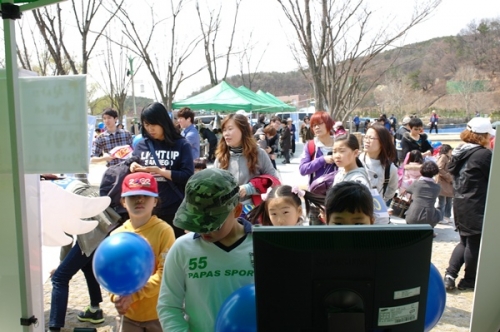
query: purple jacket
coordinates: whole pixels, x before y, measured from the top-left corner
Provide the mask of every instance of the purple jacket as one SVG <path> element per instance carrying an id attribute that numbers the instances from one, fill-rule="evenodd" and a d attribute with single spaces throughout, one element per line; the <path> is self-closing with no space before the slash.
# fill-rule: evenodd
<path id="1" fill-rule="evenodd" d="M 327 164 L 324 158 L 323 153 L 317 146 L 315 146 L 316 152 L 313 161 L 311 157 L 308 150 L 308 142 L 305 143 L 303 154 L 300 161 L 299 169 L 301 176 L 310 175 L 309 184 L 317 178 L 321 176 L 326 173 L 333 172 L 336 168 L 335 164 Z"/>

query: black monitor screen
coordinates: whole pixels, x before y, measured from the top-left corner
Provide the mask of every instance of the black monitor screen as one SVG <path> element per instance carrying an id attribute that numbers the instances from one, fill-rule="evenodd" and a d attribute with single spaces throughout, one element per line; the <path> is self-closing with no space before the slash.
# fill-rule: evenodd
<path id="1" fill-rule="evenodd" d="M 285 331 L 310 332 L 323 331 L 422 332 L 424 327 L 433 233 L 430 225 L 360 225 L 361 226 L 255 227 L 254 232 L 254 257 L 257 321 L 258 331 Z"/>

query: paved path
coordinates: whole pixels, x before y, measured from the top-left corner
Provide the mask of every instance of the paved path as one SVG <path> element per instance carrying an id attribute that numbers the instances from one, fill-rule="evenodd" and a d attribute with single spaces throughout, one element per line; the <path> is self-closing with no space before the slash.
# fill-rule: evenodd
<path id="1" fill-rule="evenodd" d="M 89 323 L 81 323 L 77 320 L 76 316 L 79 311 L 89 304 L 89 298 L 83 274 L 80 271 L 73 279 L 70 284 L 70 295 L 66 320 L 66 328 L 61 331 L 66 332 L 73 331 L 73 327 L 96 327 L 98 332 L 116 331 L 116 312 L 105 291 L 103 291 L 104 301 L 101 306 L 103 308 L 105 316 L 105 322 L 94 326 Z M 451 226 L 437 225 L 436 232 L 438 235 L 434 241 L 432 261 L 441 272 L 445 268 L 450 255 L 453 248 L 458 241 L 458 235 Z M 468 331 L 473 292 L 468 294 L 460 293 L 450 295 L 457 296 L 459 300 L 467 303 L 469 310 L 459 312 L 461 318 L 457 320 L 454 316 L 456 312 L 452 307 L 448 308 L 439 324 L 433 331 Z M 292 185 L 306 186 L 309 178 L 298 175 L 298 167 L 303 146 L 298 142 L 295 157 L 291 157 L 291 164 L 282 165 L 281 160 L 277 160 L 277 164 L 280 171 L 283 182 Z M 46 327 L 48 327 L 48 316 L 50 308 L 51 284 L 49 279 L 44 283 L 44 297 L 45 317 Z M 91 165 L 89 177 L 89 181 L 94 184 L 99 184 L 101 176 L 105 169 L 105 165 Z M 395 223 L 404 223 L 404 219 L 394 218 L 390 219 Z"/>

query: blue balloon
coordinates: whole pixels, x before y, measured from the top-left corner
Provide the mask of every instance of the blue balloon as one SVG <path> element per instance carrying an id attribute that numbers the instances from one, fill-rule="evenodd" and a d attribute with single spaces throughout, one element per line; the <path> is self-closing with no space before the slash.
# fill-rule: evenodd
<path id="1" fill-rule="evenodd" d="M 222 305 L 217 316 L 215 328 L 215 332 L 232 332 L 236 331 L 241 332 L 253 332 L 257 331 L 256 317 L 255 284 L 250 284 L 238 289 L 229 296 Z"/>
<path id="2" fill-rule="evenodd" d="M 102 130 L 103 128 L 104 130 L 105 126 L 103 122 L 101 122 L 98 124 L 98 128 Z"/>
<path id="3" fill-rule="evenodd" d="M 426 314 L 425 319 L 424 331 L 427 332 L 429 331 L 438 323 L 444 312 L 446 303 L 446 292 L 444 282 L 442 277 L 437 268 L 431 263 L 430 270 L 427 298 Z"/>
<path id="4" fill-rule="evenodd" d="M 442 145 L 442 142 L 438 141 L 434 142 L 430 145 L 434 148 L 436 148 Z"/>
<path id="5" fill-rule="evenodd" d="M 132 147 L 135 149 L 136 146 L 143 137 L 142 138 L 142 134 L 137 134 L 139 135 L 134 136 L 132 143 Z"/>
<path id="6" fill-rule="evenodd" d="M 129 295 L 134 293 L 143 288 L 154 271 L 155 260 L 153 251 L 149 243 L 141 236 L 137 234 L 129 232 L 122 232 L 110 236 L 100 243 L 95 252 L 93 262 L 93 269 L 95 277 L 101 286 L 111 293 L 121 296 Z"/>

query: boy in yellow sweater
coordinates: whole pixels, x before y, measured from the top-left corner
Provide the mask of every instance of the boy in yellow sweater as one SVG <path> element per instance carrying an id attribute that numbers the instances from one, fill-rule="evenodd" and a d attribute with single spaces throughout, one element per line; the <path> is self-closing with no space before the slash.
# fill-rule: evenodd
<path id="1" fill-rule="evenodd" d="M 127 175 L 123 180 L 122 187 L 121 202 L 128 212 L 130 217 L 123 225 L 112 232 L 114 234 L 121 232 L 133 232 L 142 236 L 148 241 L 152 248 L 155 256 L 155 267 L 153 273 L 144 287 L 136 293 L 125 296 L 111 295 L 111 300 L 114 304 L 119 314 L 124 315 L 121 331 L 126 332 L 146 331 L 151 332 L 162 332 L 156 309 L 166 254 L 175 241 L 175 236 L 172 227 L 162 220 L 153 215 L 153 210 L 158 203 L 158 186 L 154 177 L 150 173 L 138 172 Z"/>

